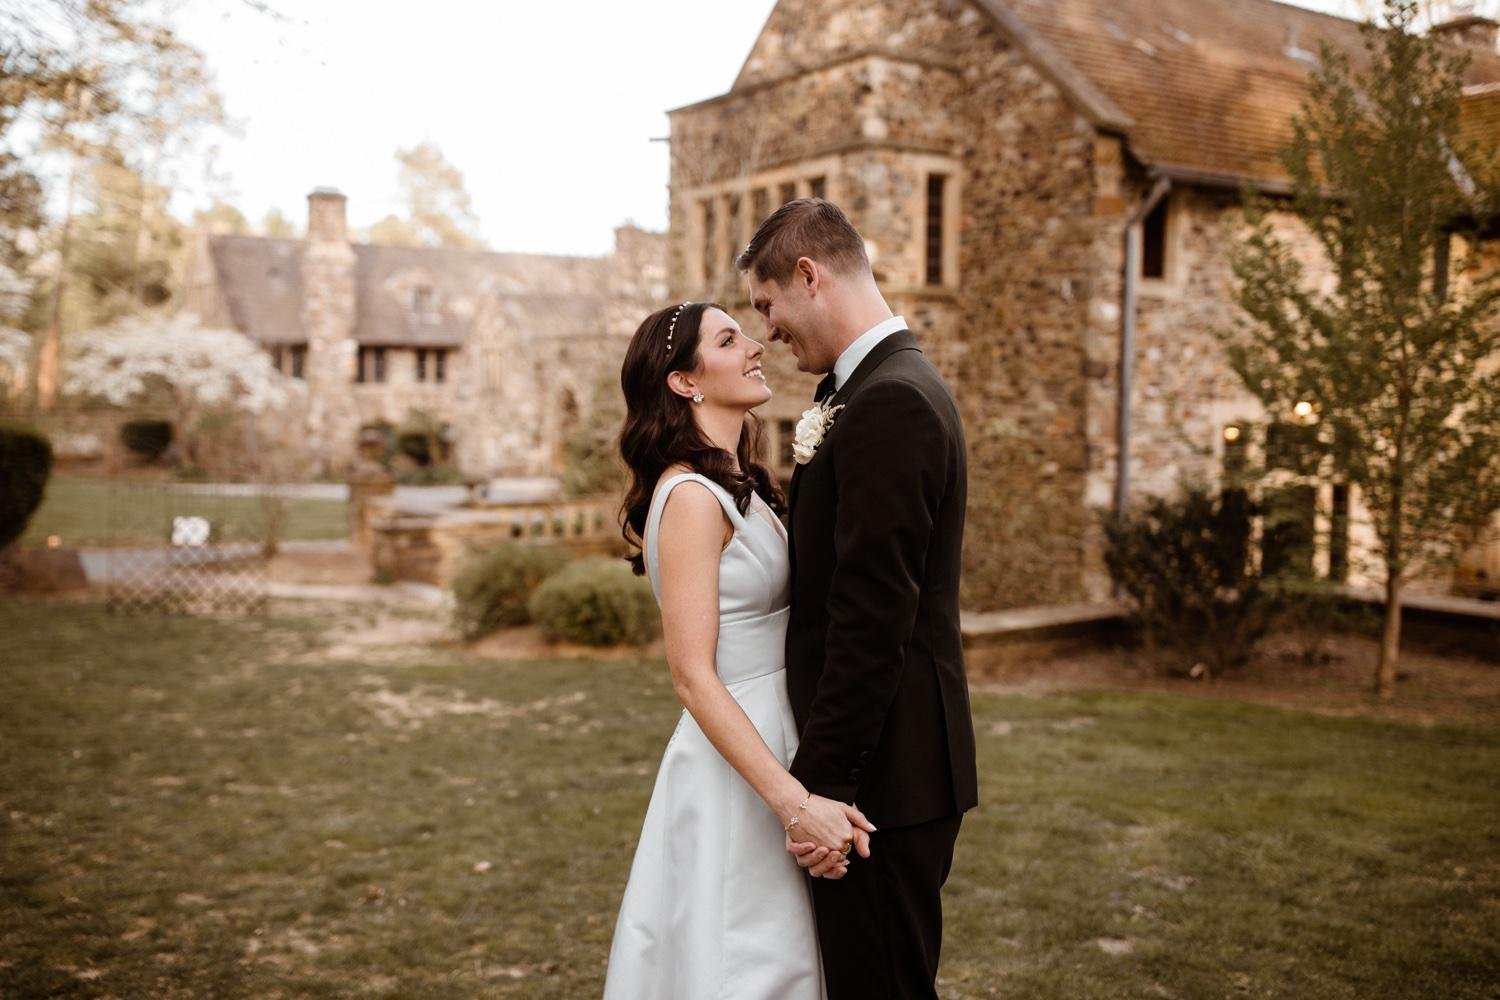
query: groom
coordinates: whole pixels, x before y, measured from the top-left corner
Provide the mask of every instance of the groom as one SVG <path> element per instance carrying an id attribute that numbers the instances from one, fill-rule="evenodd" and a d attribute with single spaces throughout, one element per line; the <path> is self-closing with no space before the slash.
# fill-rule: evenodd
<path id="1" fill-rule="evenodd" d="M 954 397 L 899 315 L 894 317 L 876 285 L 862 239 L 842 211 L 826 199 L 789 201 L 765 220 L 737 262 L 772 341 L 788 344 L 801 371 L 823 374 L 816 411 L 800 424 L 790 499 L 792 588 L 786 657 L 788 693 L 802 737 L 791 771 L 811 792 L 858 805 L 875 826 L 867 859 L 853 856 L 843 879 L 814 878 L 812 887 L 829 1000 L 934 998 L 941 939 L 940 889 L 947 878 L 962 814 L 977 803 L 975 745 L 960 641 L 959 584 L 966 491 L 965 441 Z M 810 871 L 822 875 L 836 855 Z"/>

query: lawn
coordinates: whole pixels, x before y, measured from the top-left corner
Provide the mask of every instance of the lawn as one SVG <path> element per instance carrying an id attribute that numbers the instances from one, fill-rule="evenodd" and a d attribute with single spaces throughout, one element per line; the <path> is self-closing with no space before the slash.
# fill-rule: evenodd
<path id="1" fill-rule="evenodd" d="M 170 538 L 173 515 L 202 515 L 216 524 L 216 537 L 227 541 L 257 539 L 262 535 L 265 514 L 261 501 L 256 497 L 208 496 L 169 484 L 123 480 L 113 485 L 110 480 L 69 476 L 54 476 L 47 485 L 45 496 L 22 539 L 24 544 L 43 544 L 49 535 L 58 535 L 64 545 L 77 546 L 164 544 Z M 282 538 L 293 540 L 340 538 L 348 536 L 346 504 L 340 501 L 289 499 L 283 501 L 286 518 Z"/>
<path id="2" fill-rule="evenodd" d="M 678 711 L 660 661 L 492 661 L 453 647 L 378 641 L 375 613 L 341 606 L 277 603 L 270 618 L 221 620 L 116 618 L 91 605 L 0 604 L 0 996 L 487 997 L 585 998 L 598 995 L 615 912 L 658 757 Z M 1493 998 L 1500 987 L 1500 741 L 1494 728 L 1422 727 L 1151 693 L 1079 692 L 1029 696 L 975 693 L 984 804 L 966 820 L 947 897 L 944 998 Z"/>

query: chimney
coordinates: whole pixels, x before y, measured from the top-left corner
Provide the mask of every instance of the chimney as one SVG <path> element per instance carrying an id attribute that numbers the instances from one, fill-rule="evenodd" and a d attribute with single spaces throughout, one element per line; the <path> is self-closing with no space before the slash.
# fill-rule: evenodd
<path id="1" fill-rule="evenodd" d="M 336 189 L 319 187 L 308 195 L 309 211 L 307 232 L 309 241 L 347 243 L 348 239 L 346 216 L 346 197 Z"/>
<path id="2" fill-rule="evenodd" d="M 1450 44 L 1492 53 L 1496 50 L 1497 38 L 1497 30 L 1500 26 L 1495 20 L 1474 14 L 1465 14 L 1433 26 L 1430 30 L 1430 35 Z"/>

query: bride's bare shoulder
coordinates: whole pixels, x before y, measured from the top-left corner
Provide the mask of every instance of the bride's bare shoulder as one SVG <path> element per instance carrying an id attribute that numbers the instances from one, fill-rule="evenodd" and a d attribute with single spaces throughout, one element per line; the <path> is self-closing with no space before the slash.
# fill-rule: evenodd
<path id="1" fill-rule="evenodd" d="M 686 474 L 690 474 L 694 472 L 692 468 L 682 463 L 675 463 L 669 466 L 663 471 L 654 485 L 653 490 L 659 488 L 667 481 L 679 475 Z"/>
<path id="2" fill-rule="evenodd" d="M 674 532 L 683 532 L 689 535 L 722 533 L 721 547 L 727 546 L 733 534 L 733 527 L 718 500 L 706 485 L 694 482 L 685 484 L 688 488 L 675 487 L 665 501 L 662 517 L 664 526 L 670 525 Z M 685 465 L 677 464 L 667 468 L 657 480 L 657 489 L 675 476 L 695 471 Z"/>

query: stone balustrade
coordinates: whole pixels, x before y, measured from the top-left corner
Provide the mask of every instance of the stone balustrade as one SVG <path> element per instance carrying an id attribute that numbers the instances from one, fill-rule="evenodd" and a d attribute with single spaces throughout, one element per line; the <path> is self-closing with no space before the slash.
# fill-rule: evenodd
<path id="1" fill-rule="evenodd" d="M 561 544 L 582 552 L 614 552 L 622 545 L 616 520 L 617 502 L 614 498 L 581 498 L 440 509 L 404 509 L 391 497 L 378 497 L 368 500 L 370 552 L 375 578 L 386 581 L 413 580 L 447 587 L 470 555 L 506 541 Z"/>

